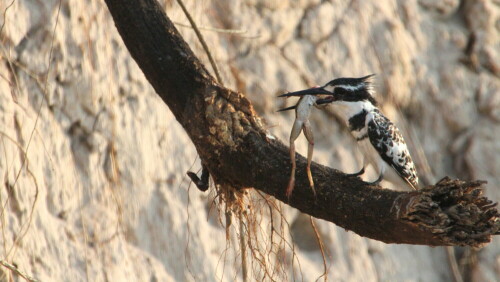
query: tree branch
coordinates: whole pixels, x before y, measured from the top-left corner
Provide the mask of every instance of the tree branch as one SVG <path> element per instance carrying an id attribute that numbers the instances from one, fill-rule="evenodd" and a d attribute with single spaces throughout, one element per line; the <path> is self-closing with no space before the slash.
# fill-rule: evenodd
<path id="1" fill-rule="evenodd" d="M 118 30 L 132 56 L 158 94 L 168 106 L 194 143 L 204 165 L 208 168 L 216 183 L 229 184 L 237 188 L 253 187 L 286 202 L 285 194 L 290 168 L 288 149 L 284 144 L 266 133 L 250 102 L 244 95 L 220 86 L 196 57 L 155 0 L 105 0 Z M 315 179 L 317 194 L 315 198 L 305 175 L 305 159 L 301 155 L 297 159 L 297 180 L 294 192 L 288 204 L 307 214 L 329 221 L 363 236 L 389 243 L 399 243 L 433 245 L 461 245 L 480 246 L 491 240 L 491 235 L 498 234 L 500 229 L 499 214 L 493 203 L 482 196 L 481 181 L 468 182 L 446 178 L 434 185 L 415 192 L 397 192 L 366 184 L 356 177 L 350 177 L 339 171 L 314 163 L 311 168 Z"/>

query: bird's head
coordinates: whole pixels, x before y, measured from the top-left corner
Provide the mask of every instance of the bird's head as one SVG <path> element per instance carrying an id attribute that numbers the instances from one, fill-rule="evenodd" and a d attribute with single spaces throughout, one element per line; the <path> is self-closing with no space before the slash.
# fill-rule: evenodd
<path id="1" fill-rule="evenodd" d="M 300 96 L 307 95 L 327 95 L 326 98 L 320 98 L 315 103 L 319 105 L 338 101 L 351 102 L 359 102 L 366 101 L 376 105 L 376 101 L 372 95 L 373 90 L 370 78 L 374 76 L 374 74 L 358 78 L 338 78 L 331 81 L 322 86 L 299 91 L 286 93 L 279 96 L 280 97 Z"/>
<path id="2" fill-rule="evenodd" d="M 365 101 L 370 102 L 374 105 L 376 105 L 376 101 L 372 95 L 373 91 L 371 80 L 371 78 L 375 75 L 373 74 L 358 78 L 338 78 L 331 81 L 324 85 L 323 88 L 327 91 L 331 92 L 333 97 L 331 98 L 332 102 L 337 101 L 352 102 L 356 102 Z"/>

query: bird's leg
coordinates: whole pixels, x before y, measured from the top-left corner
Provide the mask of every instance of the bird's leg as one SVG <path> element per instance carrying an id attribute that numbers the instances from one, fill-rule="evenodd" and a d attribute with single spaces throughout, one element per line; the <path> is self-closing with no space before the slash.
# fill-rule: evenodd
<path id="1" fill-rule="evenodd" d="M 383 164 L 383 161 L 379 161 L 379 163 L 377 165 L 379 172 L 379 176 L 375 181 L 371 182 L 367 182 L 367 184 L 374 185 L 378 185 L 381 181 L 383 178 L 383 177 L 385 170 L 386 166 L 384 162 Z"/>
<path id="2" fill-rule="evenodd" d="M 304 134 L 309 143 L 308 145 L 307 166 L 306 170 L 309 181 L 310 186 L 314 194 L 315 196 L 316 194 L 314 187 L 314 183 L 312 175 L 310 168 L 312 160 L 314 144 L 314 139 L 313 134 L 309 120 L 308 120 L 304 122 L 303 128 Z"/>
<path id="3" fill-rule="evenodd" d="M 295 151 L 295 146 L 294 142 L 298 137 L 299 136 L 302 129 L 302 121 L 298 120 L 295 120 L 290 136 L 290 156 L 292 168 L 288 186 L 287 185 L 286 196 L 289 198 L 291 195 L 294 188 L 295 182 L 295 172 L 296 168 Z"/>
<path id="4" fill-rule="evenodd" d="M 355 177 L 363 175 L 365 173 L 366 161 L 366 157 L 362 154 L 361 153 L 362 157 L 362 163 L 363 163 L 362 167 L 359 171 L 354 173 L 351 173 L 345 174 L 350 177 Z M 356 147 L 355 153 L 359 153 L 360 150 L 359 147 Z"/>

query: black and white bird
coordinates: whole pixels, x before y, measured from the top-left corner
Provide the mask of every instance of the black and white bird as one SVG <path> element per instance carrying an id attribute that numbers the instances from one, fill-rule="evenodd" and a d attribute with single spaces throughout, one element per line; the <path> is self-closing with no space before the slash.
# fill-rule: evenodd
<path id="1" fill-rule="evenodd" d="M 377 107 L 377 103 L 373 96 L 374 92 L 370 79 L 374 75 L 370 75 L 359 78 L 339 78 L 332 80 L 321 87 L 317 87 L 295 92 L 290 92 L 279 96 L 284 97 L 310 95 L 327 95 L 316 101 L 319 104 L 331 103 L 338 110 L 342 117 L 346 122 L 352 134 L 364 152 L 363 165 L 362 169 L 357 173 L 351 175 L 362 175 L 365 171 L 365 165 L 372 164 L 378 173 L 379 177 L 372 183 L 377 184 L 383 179 L 387 166 L 392 167 L 397 174 L 401 178 L 410 186 L 414 189 L 418 189 L 418 178 L 414 163 L 411 157 L 406 144 L 399 130 L 388 118 L 383 115 Z"/>

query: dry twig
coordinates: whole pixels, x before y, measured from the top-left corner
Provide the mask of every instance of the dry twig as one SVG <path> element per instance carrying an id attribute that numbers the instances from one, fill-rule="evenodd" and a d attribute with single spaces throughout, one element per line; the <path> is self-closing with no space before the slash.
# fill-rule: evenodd
<path id="1" fill-rule="evenodd" d="M 11 264 L 4 260 L 0 260 L 0 265 L 1 265 L 7 268 L 24 279 L 30 282 L 37 282 L 40 281 L 34 278 L 33 278 L 27 274 L 20 270 L 14 265 Z"/>

